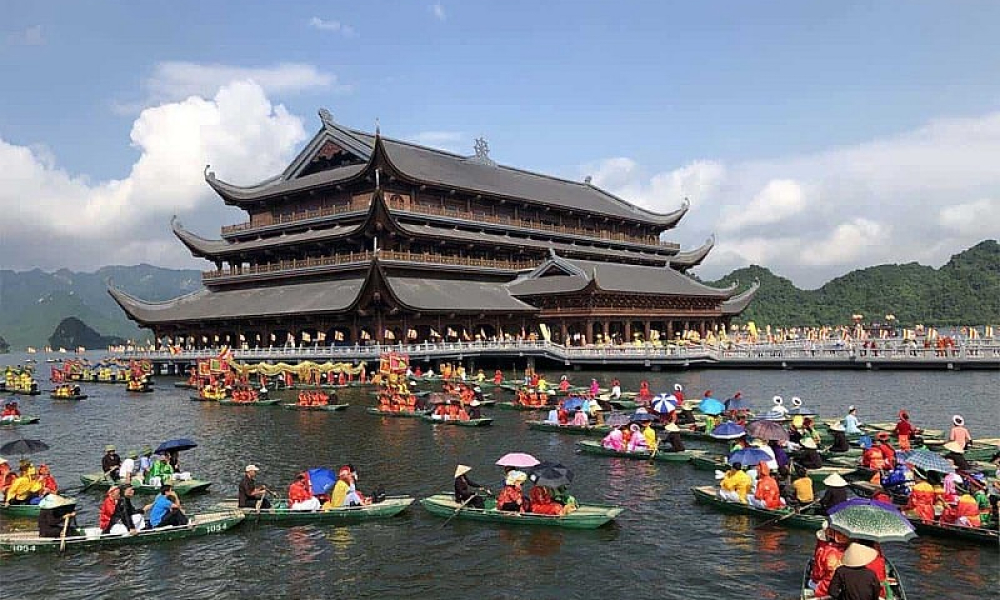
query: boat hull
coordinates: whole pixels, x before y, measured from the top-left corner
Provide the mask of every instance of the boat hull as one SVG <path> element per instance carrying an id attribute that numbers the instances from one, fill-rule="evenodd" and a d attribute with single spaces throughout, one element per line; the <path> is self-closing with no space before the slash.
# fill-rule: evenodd
<path id="1" fill-rule="evenodd" d="M 12 420 L 0 421 L 0 427 L 13 427 L 36 424 L 40 421 L 40 417 L 30 416 L 23 416 L 19 418 Z"/>
<path id="2" fill-rule="evenodd" d="M 218 401 L 219 405 L 232 406 L 254 406 L 258 407 L 267 406 L 274 406 L 280 403 L 280 399 L 259 400 L 248 402 L 241 402 L 226 398 Z"/>
<path id="3" fill-rule="evenodd" d="M 282 408 L 289 410 L 306 411 L 334 412 L 346 410 L 351 404 L 340 404 L 316 406 L 306 406 L 290 403 L 286 403 L 282 404 Z"/>
<path id="4" fill-rule="evenodd" d="M 386 411 L 370 407 L 366 409 L 366 413 L 378 416 L 401 418 L 421 418 L 428 414 L 424 411 Z"/>
<path id="5" fill-rule="evenodd" d="M 67 401 L 76 401 L 83 400 L 88 398 L 88 394 L 82 394 L 75 396 L 61 396 L 54 394 L 50 394 L 50 399 L 54 400 Z"/>
<path id="6" fill-rule="evenodd" d="M 558 527 L 573 529 L 595 529 L 604 525 L 615 519 L 625 509 L 615 506 L 581 504 L 577 510 L 562 516 L 540 515 L 528 513 L 518 513 L 486 509 L 471 508 L 467 505 L 459 510 L 460 505 L 450 494 L 439 494 L 420 500 L 423 507 L 436 516 L 447 518 L 453 517 L 460 519 L 515 525 Z"/>
<path id="7" fill-rule="evenodd" d="M 721 512 L 736 514 L 743 514 L 764 520 L 774 520 L 776 525 L 813 530 L 819 530 L 826 518 L 818 515 L 794 513 L 787 509 L 779 510 L 772 510 L 757 508 L 750 505 L 737 502 L 729 502 L 721 499 L 717 496 L 715 486 L 699 486 L 690 488 L 697 501 L 707 505 Z"/>
<path id="8" fill-rule="evenodd" d="M 238 509 L 245 515 L 249 522 L 261 522 L 285 524 L 313 524 L 355 522 L 361 521 L 390 518 L 404 512 L 413 502 L 415 498 L 407 496 L 388 497 L 382 502 L 365 506 L 344 507 L 330 510 L 309 511 L 293 510 L 286 508 L 277 508 L 263 509 L 259 511 L 253 508 L 246 508 Z M 235 507 L 237 501 L 233 500 L 221 505 L 225 507 Z"/>
<path id="9" fill-rule="evenodd" d="M 681 452 L 668 452 L 664 450 L 658 450 L 655 454 L 648 452 L 620 452 L 603 447 L 600 442 L 590 440 L 582 441 L 576 443 L 577 448 L 583 453 L 602 456 L 608 456 L 638 460 L 652 460 L 660 462 L 687 462 L 691 461 L 693 457 L 702 455 L 702 451 L 694 450 L 688 450 Z"/>
<path id="10" fill-rule="evenodd" d="M 9 505 L 4 503 L 0 505 L 0 515 L 9 518 L 37 518 L 39 514 L 40 509 L 39 505 Z M 70 500 L 75 503 L 75 499 L 68 499 Z"/>
<path id="11" fill-rule="evenodd" d="M 451 419 L 447 420 L 441 419 L 436 419 L 429 415 L 425 415 L 421 418 L 426 422 L 436 425 L 447 425 L 467 427 L 483 427 L 492 426 L 493 420 L 492 418 L 484 418 L 464 420 L 456 419 Z"/>
<path id="12" fill-rule="evenodd" d="M 181 480 L 175 480 L 171 482 L 174 492 L 181 496 L 205 491 L 211 486 L 212 482 L 203 480 L 192 479 L 187 481 Z M 106 490 L 110 488 L 112 484 L 111 480 L 103 477 L 101 472 L 83 475 L 79 478 L 85 486 L 90 486 L 89 489 Z M 155 495 L 159 493 L 160 487 L 144 484 L 142 485 L 133 485 L 136 494 L 141 495 Z"/>

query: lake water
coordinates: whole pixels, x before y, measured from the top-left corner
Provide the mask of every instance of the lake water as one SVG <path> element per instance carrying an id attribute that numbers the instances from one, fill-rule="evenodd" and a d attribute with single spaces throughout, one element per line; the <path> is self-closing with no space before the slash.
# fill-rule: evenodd
<path id="1" fill-rule="evenodd" d="M 277 527 L 245 523 L 230 533 L 164 544 L 55 556 L 0 557 L 0 598 L 171 598 L 175 599 L 380 597 L 391 598 L 527 598 L 796 599 L 803 569 L 816 540 L 811 532 L 773 528 L 753 530 L 753 520 L 721 514 L 694 502 L 689 487 L 713 483 L 712 474 L 688 466 L 577 455 L 573 449 L 578 437 L 531 431 L 524 425 L 532 413 L 487 410 L 496 420 L 493 428 L 434 427 L 418 420 L 377 418 L 363 411 L 374 402 L 365 390 L 351 389 L 340 396 L 353 405 L 343 413 L 316 413 L 189 402 L 189 390 L 175 389 L 171 379 L 159 377 L 155 394 L 131 396 L 119 386 L 85 385 L 89 399 L 76 403 L 50 401 L 46 396 L 20 399 L 24 413 L 41 416 L 41 424 L 0 432 L 0 443 L 22 435 L 45 440 L 53 449 L 32 458 L 49 463 L 61 485 L 77 487 L 79 474 L 98 470 L 104 444 L 115 443 L 122 452 L 176 437 L 192 437 L 201 446 L 181 456 L 183 467 L 214 483 L 209 494 L 182 499 L 188 512 L 196 512 L 234 494 L 244 466 L 252 461 L 263 468 L 259 480 L 283 491 L 297 469 L 353 463 L 360 470 L 362 491 L 381 484 L 388 493 L 421 497 L 450 488 L 456 463 L 473 465 L 472 479 L 498 489 L 502 471 L 492 463 L 507 451 L 527 451 L 540 458 L 560 461 L 575 471 L 574 493 L 580 500 L 623 505 L 627 509 L 612 526 L 588 532 L 509 527 L 436 518 L 416 504 L 398 518 L 356 525 Z M 670 373 L 624 373 L 625 389 L 636 389 L 641 378 L 648 378 L 655 391 L 667 391 L 678 381 L 695 398 L 708 388 L 723 399 L 739 388 L 763 410 L 774 394 L 799 397 L 824 416 L 842 416 L 849 404 L 858 406 L 861 420 L 892 421 L 900 408 L 907 408 L 918 426 L 947 430 L 952 413 L 963 413 L 974 437 L 1000 437 L 997 372 L 729 371 Z M 887 544 L 885 553 L 897 565 L 911 598 L 977 599 L 994 593 L 1000 583 L 998 549 L 922 538 L 908 544 Z M 95 522 L 101 493 L 90 491 L 80 498 L 80 522 Z M 575 383 L 586 384 L 592 375 L 607 383 L 612 373 L 569 373 Z"/>

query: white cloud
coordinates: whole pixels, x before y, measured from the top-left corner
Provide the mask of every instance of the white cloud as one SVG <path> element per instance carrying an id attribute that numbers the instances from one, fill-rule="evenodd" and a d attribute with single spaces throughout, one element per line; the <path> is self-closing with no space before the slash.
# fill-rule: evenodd
<path id="1" fill-rule="evenodd" d="M 39 46 L 45 44 L 45 40 L 41 24 L 29 27 L 24 30 L 8 34 L 6 40 L 9 45 Z"/>
<path id="2" fill-rule="evenodd" d="M 444 6 L 440 3 L 436 3 L 429 6 L 429 10 L 436 19 L 443 22 L 447 18 Z"/>
<path id="3" fill-rule="evenodd" d="M 454 131 L 437 130 L 435 131 L 425 131 L 406 137 L 405 139 L 417 144 L 443 150 L 457 154 L 470 154 L 471 145 L 465 144 L 469 147 L 463 149 L 463 145 L 467 141 L 464 132 Z"/>
<path id="4" fill-rule="evenodd" d="M 143 260 L 166 266 L 191 265 L 191 259 L 170 233 L 168 223 L 174 213 L 195 229 L 212 237 L 220 222 L 243 220 L 230 212 L 204 182 L 203 169 L 209 163 L 222 179 L 249 184 L 281 170 L 306 136 L 302 121 L 268 100 L 262 86 L 251 82 L 228 83 L 208 99 L 196 96 L 144 110 L 133 123 L 130 142 L 141 154 L 124 178 L 92 183 L 86 177 L 68 173 L 42 152 L 0 140 L 0 208 L 5 216 L 0 222 L 0 253 L 9 267 L 88 268 L 115 263 L 135 263 Z"/>
<path id="5" fill-rule="evenodd" d="M 851 269 L 880 263 L 917 261 L 939 267 L 953 254 L 989 237 L 996 237 L 1000 220 L 1000 175 L 994 160 L 1000 153 L 1000 112 L 973 117 L 937 119 L 909 132 L 805 155 L 722 164 L 708 160 L 648 175 L 643 166 L 626 157 L 600 161 L 594 182 L 609 191 L 651 209 L 664 212 L 674 209 L 685 194 L 691 198 L 693 209 L 669 237 L 687 246 L 696 245 L 711 231 L 724 232 L 701 272 L 710 278 L 747 263 L 763 264 L 805 286 L 818 285 Z"/>
<path id="6" fill-rule="evenodd" d="M 352 27 L 336 20 L 326 20 L 315 16 L 310 19 L 309 24 L 312 28 L 323 31 L 338 33 L 346 37 L 356 37 L 356 32 Z"/>

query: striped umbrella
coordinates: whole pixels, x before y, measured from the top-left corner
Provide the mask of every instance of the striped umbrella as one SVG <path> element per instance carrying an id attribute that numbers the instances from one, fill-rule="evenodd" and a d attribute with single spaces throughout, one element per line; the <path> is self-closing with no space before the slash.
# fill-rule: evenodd
<path id="1" fill-rule="evenodd" d="M 912 524 L 892 505 L 868 499 L 855 498 L 831 507 L 828 512 L 830 528 L 840 532 L 853 539 L 867 540 L 881 543 L 888 542 L 905 542 L 917 537 Z"/>
<path id="2" fill-rule="evenodd" d="M 909 464 L 924 471 L 937 471 L 943 473 L 951 473 L 955 471 L 955 467 L 951 462 L 940 455 L 928 450 L 922 449 L 907 452 L 899 451 L 896 456 L 898 463 L 902 463 Z"/>
<path id="3" fill-rule="evenodd" d="M 710 433 L 711 438 L 727 440 L 736 439 L 745 435 L 745 429 L 736 423 L 728 421 L 714 428 Z"/>

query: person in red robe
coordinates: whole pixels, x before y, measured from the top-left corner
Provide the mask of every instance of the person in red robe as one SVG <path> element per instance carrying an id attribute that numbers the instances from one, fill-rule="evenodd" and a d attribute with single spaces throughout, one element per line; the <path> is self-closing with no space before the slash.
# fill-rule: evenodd
<path id="1" fill-rule="evenodd" d="M 107 533 L 110 529 L 111 520 L 114 515 L 120 494 L 120 488 L 114 484 L 108 491 L 103 501 L 99 510 L 99 527 L 103 533 Z"/>

